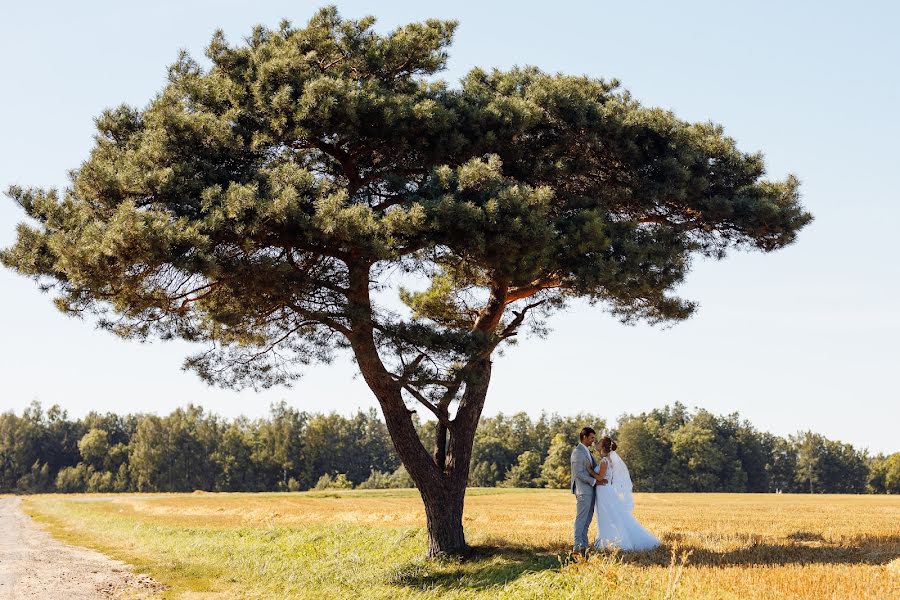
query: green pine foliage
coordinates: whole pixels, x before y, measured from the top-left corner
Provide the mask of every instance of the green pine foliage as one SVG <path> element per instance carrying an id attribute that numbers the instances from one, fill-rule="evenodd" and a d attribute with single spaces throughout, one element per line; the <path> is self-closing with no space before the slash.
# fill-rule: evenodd
<path id="1" fill-rule="evenodd" d="M 512 339 L 524 313 L 516 299 L 534 298 L 546 312 L 577 296 L 601 303 L 624 320 L 672 321 L 689 317 L 696 305 L 674 295 L 696 253 L 721 256 L 732 246 L 770 251 L 791 243 L 812 217 L 800 205 L 797 178 L 767 181 L 761 154 L 741 152 L 720 125 L 684 122 L 670 112 L 643 106 L 615 81 L 547 73 L 533 67 L 486 71 L 476 67 L 454 87 L 434 77 L 445 65 L 456 22 L 433 20 L 401 26 L 384 36 L 373 32 L 374 17 L 348 21 L 328 6 L 301 28 L 285 22 L 276 31 L 257 27 L 242 45 L 231 45 L 217 32 L 205 51 L 212 64 L 206 69 L 185 53 L 169 68 L 166 86 L 142 108 L 121 105 L 97 116 L 94 148 L 64 190 L 10 186 L 8 194 L 34 222 L 19 224 L 17 242 L 0 253 L 1 263 L 55 291 L 59 309 L 73 315 L 96 313 L 102 326 L 123 338 L 180 338 L 209 345 L 184 363 L 206 380 L 230 387 L 288 384 L 311 362 L 330 359 L 357 325 L 348 295 L 348 264 L 366 265 L 373 281 L 397 266 L 431 282 L 423 291 L 398 290 L 413 314 L 413 323 L 376 309 L 377 344 L 390 365 L 408 364 L 421 350 L 441 360 L 418 362 L 415 381 L 447 380 L 447 373 L 428 372 L 443 363 L 451 376 L 469 359 Z M 488 291 L 501 289 L 510 306 L 491 332 L 472 333 Z"/>

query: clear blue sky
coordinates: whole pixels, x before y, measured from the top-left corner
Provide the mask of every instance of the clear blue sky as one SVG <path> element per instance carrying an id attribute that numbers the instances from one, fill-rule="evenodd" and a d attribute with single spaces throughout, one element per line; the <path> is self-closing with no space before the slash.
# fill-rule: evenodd
<path id="1" fill-rule="evenodd" d="M 520 411 L 597 412 L 612 420 L 624 412 L 639 412 L 676 401 L 722 413 L 738 411 L 760 428 L 783 435 L 807 428 L 873 451 L 897 451 L 900 396 L 896 379 L 900 362 L 900 255 L 895 244 L 900 212 L 897 187 L 900 91 L 900 13 L 894 3 L 762 2 L 436 2 L 338 2 L 342 15 L 355 18 L 374 12 L 382 30 L 431 16 L 461 21 L 445 78 L 456 82 L 469 68 L 534 64 L 546 70 L 619 79 L 642 103 L 669 108 L 684 119 L 719 121 L 745 151 L 764 151 L 772 178 L 794 172 L 801 178 L 804 203 L 817 217 L 793 246 L 773 254 L 736 254 L 723 261 L 698 261 L 681 292 L 702 305 L 693 319 L 669 329 L 623 326 L 597 308 L 579 305 L 550 321 L 554 332 L 545 340 L 527 339 L 497 360 L 485 414 Z M 94 115 L 121 102 L 142 106 L 163 86 L 167 66 L 184 47 L 199 59 L 214 29 L 223 28 L 231 42 L 239 42 L 257 22 L 274 27 L 285 17 L 301 25 L 320 4 L 312 2 L 181 1 L 147 3 L 105 2 L 9 3 L 0 22 L 0 72 L 5 86 L 0 101 L 0 185 L 65 186 L 67 169 L 77 167 L 91 149 Z M 300 409 L 348 413 L 375 403 L 348 360 L 311 368 L 294 389 L 234 392 L 209 388 L 179 366 L 191 349 L 182 343 L 136 344 L 93 329 L 93 324 L 62 316 L 28 278 L 0 270 L 0 410 L 19 410 L 36 397 L 46 406 L 57 402 L 76 417 L 90 410 L 165 412 L 192 401 L 224 416 L 265 414 L 269 403 L 283 398 Z M 0 199 L 0 246 L 10 246 L 23 212 L 6 197 Z"/>

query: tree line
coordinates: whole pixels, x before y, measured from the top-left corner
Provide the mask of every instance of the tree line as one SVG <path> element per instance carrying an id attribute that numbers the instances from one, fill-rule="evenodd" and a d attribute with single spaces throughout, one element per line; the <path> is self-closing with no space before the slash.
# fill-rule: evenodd
<path id="1" fill-rule="evenodd" d="M 414 486 L 393 449 L 386 426 L 373 410 L 347 417 L 337 414 L 309 414 L 281 403 L 272 406 L 267 418 L 226 420 L 191 404 L 167 415 L 92 413 L 74 420 L 56 405 L 45 411 L 34 402 L 20 414 L 0 413 L 0 493 L 83 492 L 288 491 L 335 488 L 385 488 Z M 648 412 L 623 416 L 612 433 L 630 470 L 637 491 L 658 492 L 900 493 L 900 453 L 874 455 L 809 431 L 783 437 L 759 431 L 736 414 L 718 416 L 704 410 L 691 411 L 678 403 Z M 569 454 L 584 423 L 603 431 L 606 421 L 595 415 L 582 414 L 570 417 L 543 414 L 535 419 L 520 413 L 483 418 L 474 443 L 470 482 L 472 486 L 567 488 L 569 481 Z M 416 422 L 425 444 L 434 434 L 433 422 Z"/>

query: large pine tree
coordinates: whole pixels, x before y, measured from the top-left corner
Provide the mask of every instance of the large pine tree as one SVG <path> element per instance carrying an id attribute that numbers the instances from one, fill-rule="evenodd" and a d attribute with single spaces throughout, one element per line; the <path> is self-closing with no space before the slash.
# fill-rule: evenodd
<path id="1" fill-rule="evenodd" d="M 325 8 L 304 27 L 256 28 L 244 44 L 232 47 L 217 33 L 206 51 L 213 65 L 206 70 L 185 54 L 170 68 L 167 86 L 143 110 L 121 105 L 97 118 L 96 145 L 64 191 L 11 187 L 8 193 L 37 224 L 19 224 L 17 242 L 0 255 L 4 264 L 56 291 L 56 305 L 68 314 L 97 313 L 100 325 L 125 338 L 180 338 L 204 344 L 205 349 L 185 362 L 204 379 L 226 387 L 288 385 L 299 367 L 349 349 L 382 409 L 393 443 L 425 502 L 431 555 L 465 551 L 462 514 L 474 435 L 489 386 L 493 353 L 502 343 L 578 296 L 600 302 L 624 320 L 673 321 L 688 318 L 695 305 L 672 295 L 696 253 L 721 256 L 732 246 L 771 251 L 789 244 L 811 217 L 799 204 L 797 179 L 766 181 L 762 155 L 741 153 L 718 125 L 686 123 L 665 110 L 643 107 L 614 82 L 546 73 L 534 68 L 470 72 L 456 88 L 430 77 L 444 68 L 456 23 L 434 20 L 403 26 L 384 36 L 373 32 L 374 19 L 343 20 L 334 8 Z M 431 282 L 423 291 L 398 290 L 411 317 L 373 303 L 373 294 L 397 271 Z M 426 449 L 416 432 L 410 406 L 424 407 L 435 417 L 434 447 Z"/>

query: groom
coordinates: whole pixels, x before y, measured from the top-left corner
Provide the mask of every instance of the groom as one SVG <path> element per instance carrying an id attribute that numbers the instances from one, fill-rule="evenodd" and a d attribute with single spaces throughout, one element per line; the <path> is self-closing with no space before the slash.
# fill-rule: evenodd
<path id="1" fill-rule="evenodd" d="M 588 538 L 588 532 L 594 510 L 595 500 L 595 487 L 598 482 L 594 472 L 596 462 L 590 451 L 590 446 L 594 443 L 596 436 L 595 430 L 590 427 L 584 427 L 579 434 L 580 443 L 573 449 L 570 460 L 571 470 L 571 490 L 576 496 L 576 514 L 574 524 L 574 552 L 584 554 L 589 545 Z"/>

